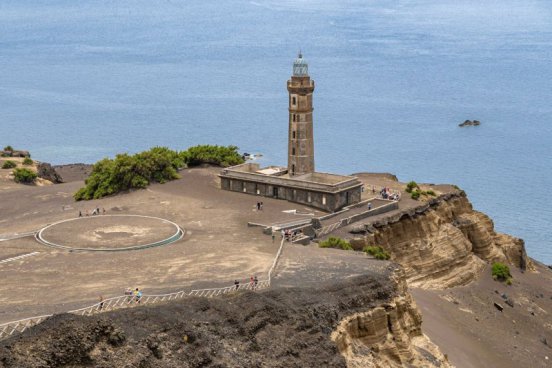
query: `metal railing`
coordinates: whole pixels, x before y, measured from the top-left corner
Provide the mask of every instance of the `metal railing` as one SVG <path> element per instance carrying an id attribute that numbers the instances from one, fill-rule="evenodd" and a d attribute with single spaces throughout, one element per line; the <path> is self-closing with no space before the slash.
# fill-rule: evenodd
<path id="1" fill-rule="evenodd" d="M 99 313 L 149 304 L 155 304 L 188 297 L 213 297 L 236 292 L 243 290 L 259 290 L 269 288 L 271 285 L 272 274 L 282 253 L 284 242 L 283 238 L 269 271 L 267 279 L 236 284 L 218 288 L 196 289 L 189 291 L 180 291 L 166 294 L 152 295 L 143 295 L 140 297 L 133 295 L 123 295 L 102 300 L 90 306 L 66 312 L 67 313 L 84 316 L 88 316 Z M 54 314 L 45 315 L 28 318 L 6 323 L 0 325 L 0 340 L 4 339 L 16 333 L 20 333 L 31 327 L 37 325 Z"/>

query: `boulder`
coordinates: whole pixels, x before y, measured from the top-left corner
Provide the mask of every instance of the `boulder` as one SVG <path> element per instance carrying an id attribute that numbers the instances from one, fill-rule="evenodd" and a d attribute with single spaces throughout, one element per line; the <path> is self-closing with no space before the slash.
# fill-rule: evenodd
<path id="1" fill-rule="evenodd" d="M 37 166 L 37 175 L 41 178 L 50 181 L 55 184 L 64 182 L 63 181 L 63 179 L 49 163 L 39 163 Z"/>
<path id="2" fill-rule="evenodd" d="M 465 120 L 464 122 L 459 124 L 459 127 L 474 126 L 478 126 L 482 123 L 480 121 L 476 120 Z"/>
<path id="3" fill-rule="evenodd" d="M 31 156 L 29 152 L 30 151 L 19 150 L 16 150 L 12 151 L 12 157 L 18 157 L 22 158 L 29 157 Z"/>

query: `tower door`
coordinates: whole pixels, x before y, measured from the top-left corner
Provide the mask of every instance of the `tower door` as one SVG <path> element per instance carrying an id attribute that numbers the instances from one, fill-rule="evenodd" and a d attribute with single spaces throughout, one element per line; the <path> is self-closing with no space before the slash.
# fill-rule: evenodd
<path id="1" fill-rule="evenodd" d="M 273 197 L 278 198 L 278 187 L 274 186 L 273 189 Z"/>

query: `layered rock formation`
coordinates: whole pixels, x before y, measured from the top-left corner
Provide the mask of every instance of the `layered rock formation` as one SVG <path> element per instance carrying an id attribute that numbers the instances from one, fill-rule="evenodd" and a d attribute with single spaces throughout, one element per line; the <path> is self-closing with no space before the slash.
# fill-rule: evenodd
<path id="1" fill-rule="evenodd" d="M 340 322 L 337 328 L 332 334 L 332 338 L 336 343 L 339 350 L 346 360 L 348 368 L 373 368 L 430 367 L 439 367 L 443 368 L 452 367 L 444 356 L 439 350 L 421 331 L 422 318 L 411 296 L 406 292 L 406 283 L 404 277 L 398 277 L 397 285 L 401 292 L 387 304 L 373 308 L 366 312 L 357 313 L 347 317 Z"/>
<path id="2" fill-rule="evenodd" d="M 444 288 L 466 284 L 474 280 L 487 262 L 505 262 L 525 270 L 532 267 L 525 252 L 523 240 L 504 234 L 496 233 L 491 219 L 484 214 L 473 210 L 472 206 L 462 191 L 456 191 L 431 200 L 415 208 L 405 210 L 359 229 L 358 224 L 353 231 L 357 233 L 351 242 L 358 250 L 367 245 L 380 245 L 391 254 L 393 260 L 404 266 L 409 283 L 413 286 L 431 288 Z M 357 234 L 361 229 L 364 234 Z"/>

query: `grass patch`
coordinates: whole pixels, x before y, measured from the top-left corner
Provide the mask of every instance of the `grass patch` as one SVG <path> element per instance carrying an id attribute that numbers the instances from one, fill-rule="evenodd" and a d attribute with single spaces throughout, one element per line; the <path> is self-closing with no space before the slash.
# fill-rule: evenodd
<path id="1" fill-rule="evenodd" d="M 35 172 L 25 168 L 15 168 L 13 172 L 15 181 L 19 183 L 27 184 L 31 184 L 32 183 L 36 180 L 37 176 Z"/>
<path id="2" fill-rule="evenodd" d="M 365 246 L 363 249 L 364 252 L 370 255 L 379 260 L 386 260 L 390 259 L 390 255 L 380 246 Z"/>
<path id="3" fill-rule="evenodd" d="M 506 281 L 507 285 L 511 285 L 512 281 L 512 277 L 508 266 L 505 264 L 498 262 L 496 262 L 492 264 L 492 271 L 491 269 L 493 279 L 495 280 L 502 281 Z"/>
<path id="4" fill-rule="evenodd" d="M 13 161 L 9 160 L 6 160 L 2 165 L 2 169 L 11 169 L 17 167 L 17 163 Z"/>
<path id="5" fill-rule="evenodd" d="M 324 248 L 335 248 L 345 250 L 353 250 L 352 245 L 351 247 L 350 243 L 343 239 L 336 237 L 329 237 L 328 239 L 319 243 L 319 247 Z"/>

